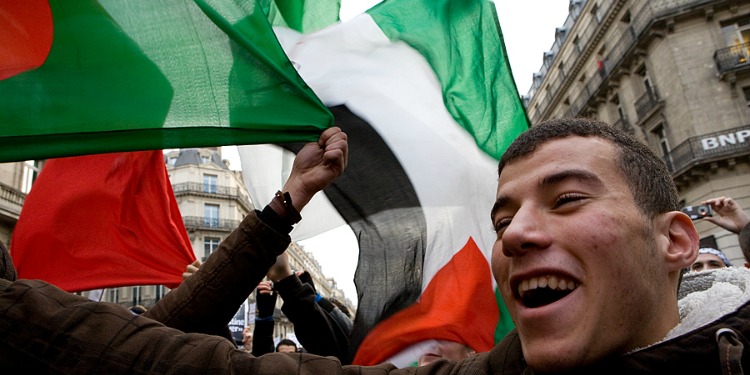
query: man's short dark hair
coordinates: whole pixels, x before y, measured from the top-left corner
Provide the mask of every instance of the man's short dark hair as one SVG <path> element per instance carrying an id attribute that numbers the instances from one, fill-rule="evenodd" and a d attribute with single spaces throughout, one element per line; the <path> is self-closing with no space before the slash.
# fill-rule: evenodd
<path id="1" fill-rule="evenodd" d="M 746 224 L 740 231 L 739 236 L 739 243 L 743 254 L 747 262 L 750 262 L 750 223 Z"/>
<path id="2" fill-rule="evenodd" d="M 611 142 L 619 152 L 617 165 L 625 178 L 639 210 L 647 217 L 653 218 L 656 214 L 678 210 L 680 206 L 676 187 L 666 166 L 665 162 L 646 146 L 622 131 L 600 121 L 582 118 L 562 118 L 543 122 L 530 128 L 515 139 L 500 159 L 498 171 L 498 177 L 502 172 L 503 168 L 510 163 L 533 153 L 536 148 L 549 141 L 575 136 L 586 137 L 597 137 Z"/>
<path id="3" fill-rule="evenodd" d="M 279 341 L 279 342 L 276 346 L 276 351 L 278 352 L 279 347 L 282 345 L 288 346 L 292 346 L 296 349 L 298 349 L 297 346 L 297 344 L 293 341 L 289 339 L 283 339 Z"/>

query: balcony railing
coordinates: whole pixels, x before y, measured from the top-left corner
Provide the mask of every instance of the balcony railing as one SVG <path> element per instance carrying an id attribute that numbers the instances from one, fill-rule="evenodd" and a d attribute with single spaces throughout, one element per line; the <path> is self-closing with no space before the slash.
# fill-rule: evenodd
<path id="1" fill-rule="evenodd" d="M 7 215 L 17 220 L 20 214 L 21 209 L 25 200 L 26 194 L 0 182 L 0 213 Z"/>
<path id="2" fill-rule="evenodd" d="M 669 162 L 667 163 L 671 172 L 675 175 L 679 175 L 690 167 L 704 162 L 716 160 L 729 157 L 737 157 L 745 155 L 750 155 L 750 124 L 742 127 L 720 131 L 699 136 L 691 137 L 671 150 L 666 158 Z"/>
<path id="3" fill-rule="evenodd" d="M 750 67 L 750 42 L 740 44 L 717 50 L 714 54 L 714 59 L 720 73 L 725 73 L 729 71 L 736 70 L 745 67 Z"/>
<path id="4" fill-rule="evenodd" d="M 233 220 L 204 217 L 188 216 L 184 216 L 183 219 L 184 224 L 187 229 L 206 230 L 231 231 L 238 227 L 240 220 Z"/>
<path id="5" fill-rule="evenodd" d="M 240 194 L 238 188 L 217 185 L 205 184 L 197 182 L 185 182 L 171 185 L 176 196 L 187 193 L 196 193 L 213 195 L 224 198 L 233 199 L 237 199 L 248 211 L 252 209 L 249 199 L 245 196 Z"/>
<path id="6" fill-rule="evenodd" d="M 636 100 L 635 105 L 636 112 L 638 116 L 638 120 L 640 121 L 644 119 L 648 113 L 659 104 L 659 97 L 655 87 L 650 90 L 647 90 L 641 97 Z"/>
<path id="7" fill-rule="evenodd" d="M 578 115 L 585 110 L 586 106 L 592 98 L 600 89 L 602 85 L 621 64 L 646 33 L 656 23 L 677 12 L 682 12 L 686 9 L 703 5 L 712 2 L 709 0 L 674 0 L 659 2 L 653 1 L 645 2 L 643 7 L 636 13 L 627 29 L 615 40 L 607 41 L 606 45 L 613 45 L 612 49 L 604 58 L 605 69 L 591 76 L 581 93 L 573 99 L 569 111 L 571 115 Z M 548 97 L 543 101 L 536 101 L 539 105 L 539 113 L 546 117 L 552 109 L 553 101 L 552 99 L 560 94 L 559 90 L 566 85 L 558 80 L 549 84 Z M 579 37 L 580 45 L 587 46 L 602 32 L 596 24 L 592 23 Z M 605 1 L 599 6 L 606 14 L 615 9 L 619 2 Z M 574 60 L 584 56 L 575 52 L 568 60 L 575 64 L 580 64 Z M 545 81 L 546 71 L 545 73 L 540 81 Z M 532 95 L 530 101 L 535 100 Z M 569 79 L 575 79 L 572 75 Z"/>

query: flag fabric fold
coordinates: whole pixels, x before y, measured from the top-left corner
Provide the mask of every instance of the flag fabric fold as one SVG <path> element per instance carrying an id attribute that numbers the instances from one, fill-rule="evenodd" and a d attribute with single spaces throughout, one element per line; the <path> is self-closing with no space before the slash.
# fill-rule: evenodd
<path id="1" fill-rule="evenodd" d="M 46 1 L 34 0 L 26 2 L 0 1 L 0 11 L 7 26 L 0 39 L 0 141 L 15 146 L 0 148 L 0 162 L 121 151 L 315 140 L 322 129 L 332 125 L 332 116 L 298 75 L 276 40 L 259 0 L 232 1 L 220 0 L 160 0 L 132 2 L 114 0 Z"/>
<path id="2" fill-rule="evenodd" d="M 324 191 L 338 215 L 349 224 L 358 240 L 360 251 L 355 280 L 358 291 L 358 307 L 350 348 L 371 347 L 370 337 L 387 337 L 380 327 L 409 325 L 398 312 L 420 304 L 432 279 L 468 243 L 473 243 L 486 260 L 482 265 L 488 274 L 491 249 L 495 239 L 489 220 L 496 184 L 497 158 L 514 137 L 527 128 L 526 115 L 512 80 L 492 4 L 482 0 L 462 1 L 393 0 L 382 3 L 364 14 L 313 33 L 303 35 L 284 28 L 276 28 L 277 36 L 302 78 L 332 111 L 335 121 L 349 136 L 350 151 L 347 171 Z M 487 326 L 466 321 L 462 329 L 482 331 L 482 337 L 505 334 L 513 324 L 503 320 Z M 303 210 L 301 224 L 326 222 L 330 216 L 318 207 L 316 211 Z M 436 337 L 453 328 L 434 325 L 431 333 Z M 357 360 L 367 364 L 380 360 L 362 353 Z M 243 159 L 243 169 L 252 168 L 252 161 Z M 501 317 L 505 308 L 500 303 L 496 308 Z M 489 290 L 493 290 L 493 281 L 485 279 Z M 246 175 L 246 183 L 253 184 L 253 178 Z M 490 302 L 500 302 L 489 294 Z M 443 287 L 433 284 L 437 291 Z"/>
<path id="3" fill-rule="evenodd" d="M 125 152 L 48 160 L 27 196 L 12 237 L 10 252 L 21 279 L 42 279 L 70 292 L 133 285 L 164 285 L 173 288 L 180 284 L 185 267 L 194 261 L 195 257 L 173 193 L 161 151 Z"/>
<path id="4" fill-rule="evenodd" d="M 499 319 L 499 313 L 492 288 L 492 276 L 488 263 L 473 241 L 469 240 L 464 248 L 457 252 L 453 257 L 429 282 L 418 302 L 400 311 L 380 324 L 367 338 L 359 348 L 353 363 L 365 365 L 375 365 L 386 361 L 395 362 L 389 358 L 416 343 L 429 340 L 445 340 L 464 344 L 479 352 L 489 351 L 494 345 L 494 334 L 491 329 L 467 329 L 474 327 L 495 327 Z M 404 363 L 418 362 L 420 352 L 415 350 L 415 355 Z"/>

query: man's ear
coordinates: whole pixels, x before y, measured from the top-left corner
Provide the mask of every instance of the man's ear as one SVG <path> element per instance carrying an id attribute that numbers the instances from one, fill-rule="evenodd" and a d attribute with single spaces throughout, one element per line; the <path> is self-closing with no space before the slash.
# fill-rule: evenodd
<path id="1" fill-rule="evenodd" d="M 689 267 L 697 258 L 699 246 L 699 236 L 691 219 L 685 214 L 679 211 L 674 211 L 659 215 L 658 223 L 655 224 L 659 226 L 661 240 L 657 242 L 665 247 L 664 259 L 670 272 Z"/>

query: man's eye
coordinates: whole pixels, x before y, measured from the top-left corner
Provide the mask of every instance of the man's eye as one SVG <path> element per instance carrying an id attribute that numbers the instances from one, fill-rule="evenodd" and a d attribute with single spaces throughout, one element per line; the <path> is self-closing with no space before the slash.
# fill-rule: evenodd
<path id="1" fill-rule="evenodd" d="M 558 197 L 555 201 L 553 207 L 556 208 L 560 207 L 566 204 L 579 201 L 586 198 L 585 197 L 585 196 L 578 194 L 573 194 L 567 193 Z"/>
<path id="2" fill-rule="evenodd" d="M 494 229 L 498 236 L 499 238 L 502 234 L 502 233 L 506 227 L 510 224 L 511 219 L 509 218 L 498 219 L 494 224 Z"/>

